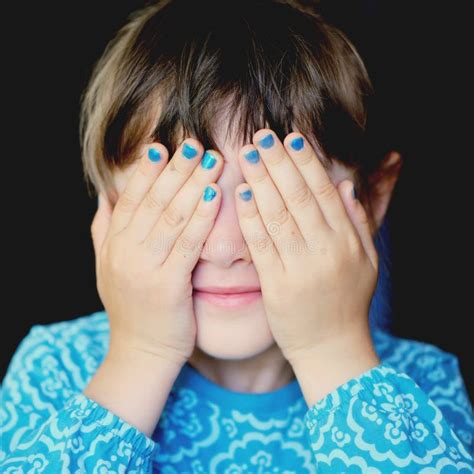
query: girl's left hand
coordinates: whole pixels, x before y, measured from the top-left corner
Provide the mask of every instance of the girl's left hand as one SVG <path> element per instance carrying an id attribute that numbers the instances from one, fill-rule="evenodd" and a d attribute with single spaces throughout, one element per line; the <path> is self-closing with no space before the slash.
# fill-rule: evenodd
<path id="1" fill-rule="evenodd" d="M 240 226 L 247 243 L 260 280 L 263 302 L 271 331 L 284 356 L 295 367 L 305 360 L 315 360 L 324 357 L 336 357 L 342 352 L 348 361 L 353 357 L 364 357 L 377 365 L 369 333 L 368 314 L 377 279 L 378 257 L 373 243 L 368 217 L 360 201 L 353 197 L 353 183 L 345 179 L 336 187 L 332 182 L 316 153 L 307 140 L 299 133 L 291 132 L 282 144 L 275 133 L 268 129 L 261 129 L 254 134 L 253 145 L 244 145 L 239 154 L 242 172 L 248 184 L 243 183 L 236 187 L 236 202 Z"/>

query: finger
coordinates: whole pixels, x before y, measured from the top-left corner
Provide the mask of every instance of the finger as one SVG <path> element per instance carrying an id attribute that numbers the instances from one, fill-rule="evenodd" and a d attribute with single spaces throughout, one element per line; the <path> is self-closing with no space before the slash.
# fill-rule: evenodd
<path id="1" fill-rule="evenodd" d="M 104 242 L 110 223 L 112 212 L 112 208 L 109 202 L 102 193 L 99 193 L 98 200 L 98 207 L 93 219 L 91 226 L 91 232 L 95 256 L 96 266 L 96 271 L 98 274 L 100 251 Z"/>
<path id="2" fill-rule="evenodd" d="M 212 228 L 219 209 L 222 195 L 219 187 L 216 183 L 212 183 L 205 187 L 201 195 L 201 198 L 191 218 L 179 237 L 176 242 L 164 263 L 171 266 L 174 272 L 182 272 L 183 277 L 187 276 L 191 273 L 198 261 L 202 251 L 202 248 Z"/>
<path id="3" fill-rule="evenodd" d="M 285 137 L 284 145 L 289 155 L 299 170 L 313 194 L 328 224 L 335 230 L 340 230 L 346 228 L 348 223 L 347 216 L 342 202 L 336 187 L 331 180 L 320 159 L 317 154 L 306 139 L 299 133 L 293 132 Z"/>
<path id="4" fill-rule="evenodd" d="M 191 218 L 202 197 L 203 189 L 216 180 L 223 166 L 223 157 L 215 150 L 206 151 L 200 166 L 197 166 L 192 174 L 173 198 L 166 209 L 162 212 L 149 234 L 144 240 L 148 246 L 156 249 L 157 244 L 161 249 L 161 254 L 156 258 L 156 262 L 160 263 L 164 261 L 175 244 L 176 241 Z"/>
<path id="5" fill-rule="evenodd" d="M 154 143 L 145 147 L 137 167 L 134 171 L 122 193 L 116 203 L 113 212 L 110 225 L 110 232 L 115 234 L 123 230 L 130 222 L 141 201 L 165 166 L 168 158 L 168 151 L 162 144 Z"/>
<path id="6" fill-rule="evenodd" d="M 278 137 L 270 129 L 264 129 L 257 131 L 253 138 L 253 142 L 258 149 L 267 170 L 284 201 L 287 208 L 291 213 L 303 237 L 308 238 L 313 236 L 316 227 L 321 227 L 323 224 L 327 224 L 323 214 L 314 196 L 302 175 Z"/>
<path id="7" fill-rule="evenodd" d="M 362 204 L 353 194 L 354 186 L 350 180 L 344 180 L 338 185 L 338 189 L 348 213 L 349 218 L 357 231 L 365 251 L 375 269 L 377 268 L 378 262 L 378 256 L 373 239 L 368 215 Z"/>
<path id="8" fill-rule="evenodd" d="M 176 151 L 166 167 L 151 187 L 142 201 L 133 218 L 130 226 L 131 236 L 136 242 L 144 242 L 160 218 L 165 209 L 167 209 L 179 191 L 190 178 L 196 170 L 207 171 L 202 167 L 203 163 L 201 159 L 203 152 L 203 147 L 198 140 L 190 138 L 185 140 L 182 144 Z M 202 183 L 198 180 L 194 184 L 201 184 L 196 194 L 195 204 L 202 189 Z M 209 171 L 215 171 L 215 168 Z M 201 163 L 200 167 L 197 166 Z"/>
<path id="9" fill-rule="evenodd" d="M 300 245 L 304 245 L 304 240 L 298 227 L 291 213 L 287 208 L 283 199 L 275 185 L 264 164 L 257 149 L 252 145 L 246 145 L 241 150 L 239 154 L 239 162 L 244 176 L 253 193 L 257 209 L 265 226 L 267 234 L 271 237 L 276 248 L 282 260 L 286 259 L 288 255 L 287 249 L 291 246 Z"/>
<path id="10" fill-rule="evenodd" d="M 240 228 L 247 244 L 258 273 L 262 274 L 264 270 L 268 271 L 268 269 L 275 268 L 275 265 L 284 266 L 279 253 L 262 220 L 255 202 L 252 190 L 247 183 L 242 183 L 237 186 L 235 190 L 235 199 Z"/>

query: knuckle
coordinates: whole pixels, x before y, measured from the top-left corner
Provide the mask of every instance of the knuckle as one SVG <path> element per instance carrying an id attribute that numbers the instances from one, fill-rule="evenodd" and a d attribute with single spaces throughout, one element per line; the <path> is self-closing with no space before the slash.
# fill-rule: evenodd
<path id="1" fill-rule="evenodd" d="M 184 234 L 178 238 L 177 245 L 177 250 L 180 251 L 191 251 L 195 249 L 199 244 L 196 239 L 194 239 L 191 235 L 187 234 Z"/>
<path id="2" fill-rule="evenodd" d="M 306 183 L 302 183 L 290 194 L 289 199 L 290 203 L 300 207 L 304 207 L 308 205 L 312 202 L 313 196 L 309 188 Z"/>
<path id="3" fill-rule="evenodd" d="M 262 254 L 266 253 L 272 249 L 273 245 L 273 240 L 267 235 L 262 235 L 255 238 L 252 244 L 254 248 L 258 253 Z"/>
<path id="4" fill-rule="evenodd" d="M 140 176 L 146 179 L 148 179 L 152 173 L 151 170 L 151 169 L 147 162 L 148 161 L 148 157 L 147 160 L 141 160 L 138 165 L 137 169 Z"/>
<path id="5" fill-rule="evenodd" d="M 128 191 L 126 189 L 119 198 L 116 204 L 116 208 L 117 207 L 119 211 L 127 213 L 132 211 L 135 209 L 136 205 L 136 199 L 130 195 Z"/>
<path id="6" fill-rule="evenodd" d="M 242 213 L 242 217 L 247 220 L 251 221 L 258 217 L 259 219 L 260 215 L 257 206 L 249 206 L 245 208 L 245 209 Z"/>
<path id="7" fill-rule="evenodd" d="M 273 167 L 277 167 L 281 165 L 286 159 L 286 153 L 280 152 L 271 157 L 267 161 L 268 164 Z"/>
<path id="8" fill-rule="evenodd" d="M 156 197 L 152 192 L 148 192 L 145 196 L 144 201 L 143 199 L 143 204 L 146 209 L 154 211 L 161 211 L 165 207 L 163 203 L 158 199 Z"/>
<path id="9" fill-rule="evenodd" d="M 174 160 L 174 159 L 170 161 L 168 165 L 169 171 L 180 176 L 185 179 L 189 176 L 191 169 L 187 167 L 185 163 L 181 160 Z"/>
<path id="10" fill-rule="evenodd" d="M 290 218 L 290 214 L 286 208 L 287 207 L 281 207 L 271 215 L 269 220 L 269 224 L 279 224 L 277 225 L 282 226 L 286 223 L 287 223 Z"/>
<path id="11" fill-rule="evenodd" d="M 165 233 L 161 232 L 155 233 L 144 241 L 142 244 L 145 251 L 154 255 L 159 255 L 168 248 L 170 243 L 167 239 Z"/>
<path id="12" fill-rule="evenodd" d="M 119 234 L 109 238 L 107 244 L 102 247 L 100 254 L 101 266 L 101 275 L 104 285 L 108 286 L 112 285 L 122 291 L 132 289 L 143 288 L 149 280 L 147 277 L 149 273 L 150 261 L 142 253 L 135 251 L 138 249 L 130 247 L 130 243 L 124 234 Z"/>
<path id="13" fill-rule="evenodd" d="M 167 225 L 174 228 L 180 226 L 184 221 L 184 217 L 180 211 L 176 207 L 173 203 L 169 203 L 171 204 L 166 208 L 162 214 L 162 218 Z"/>
<path id="14" fill-rule="evenodd" d="M 134 252 L 132 256 L 130 249 L 125 250 L 123 243 L 116 239 L 109 247 L 106 257 L 107 265 L 106 264 L 110 277 L 116 282 L 120 282 L 126 285 L 133 285 L 140 281 L 143 281 L 144 272 L 146 267 L 144 266 L 139 254 Z"/>
<path id="15" fill-rule="evenodd" d="M 255 184 L 259 184 L 265 182 L 269 177 L 268 173 L 265 171 L 263 171 L 263 172 L 253 177 L 252 178 L 252 183 Z"/>
<path id="16" fill-rule="evenodd" d="M 315 157 L 310 153 L 300 153 L 302 154 L 294 155 L 294 160 L 297 162 L 298 166 L 303 167 L 312 164 L 314 159 L 318 159 Z"/>
<path id="17" fill-rule="evenodd" d="M 323 199 L 329 200 L 333 198 L 337 192 L 336 188 L 331 181 L 328 180 L 323 183 L 317 188 L 316 193 L 318 197 L 318 198 Z"/>
<path id="18" fill-rule="evenodd" d="M 210 211 L 209 206 L 205 206 L 201 204 L 195 209 L 194 215 L 197 219 L 202 220 L 208 220 L 211 214 L 211 209 Z"/>
<path id="19" fill-rule="evenodd" d="M 203 177 L 201 173 L 197 171 L 194 171 L 190 176 L 188 181 L 193 188 L 200 190 L 202 186 L 203 181 Z"/>

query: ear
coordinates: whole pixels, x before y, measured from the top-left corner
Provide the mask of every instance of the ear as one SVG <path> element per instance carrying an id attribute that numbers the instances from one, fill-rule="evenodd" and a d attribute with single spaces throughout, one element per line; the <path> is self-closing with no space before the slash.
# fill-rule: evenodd
<path id="1" fill-rule="evenodd" d="M 391 151 L 386 154 L 379 167 L 369 178 L 369 198 L 374 219 L 372 231 L 375 234 L 381 226 L 388 208 L 396 183 L 399 177 L 401 167 L 403 162 L 400 153 L 395 151 Z"/>

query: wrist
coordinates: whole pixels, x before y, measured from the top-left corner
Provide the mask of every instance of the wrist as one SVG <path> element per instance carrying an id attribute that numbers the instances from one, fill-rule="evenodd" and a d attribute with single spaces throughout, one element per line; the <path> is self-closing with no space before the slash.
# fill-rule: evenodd
<path id="1" fill-rule="evenodd" d="M 171 373 L 179 373 L 185 362 L 178 361 L 177 359 L 169 358 L 162 355 L 127 347 L 110 349 L 105 358 L 104 364 L 116 366 L 125 369 L 130 368 L 136 371 L 141 370 L 144 374 Z"/>
<path id="2" fill-rule="evenodd" d="M 369 331 L 365 333 L 349 333 L 320 343 L 309 350 L 301 352 L 295 356 L 288 359 L 298 381 L 308 406 L 312 406 L 341 385 L 380 364 L 380 360 L 377 355 Z"/>
<path id="3" fill-rule="evenodd" d="M 112 412 L 150 437 L 154 431 L 173 385 L 179 374 L 182 366 L 152 354 L 140 351 L 122 347 L 119 351 L 116 347 L 109 352 L 83 392 L 88 397 Z"/>
<path id="4" fill-rule="evenodd" d="M 150 350 L 144 348 L 140 345 L 135 343 L 131 340 L 125 341 L 118 341 L 116 337 L 115 339 L 111 340 L 106 360 L 112 363 L 117 363 L 129 365 L 137 367 L 141 367 L 145 370 L 150 369 L 155 373 L 158 366 L 162 371 L 179 372 L 186 362 L 187 358 L 172 354 L 164 350 L 160 350 L 157 348 Z"/>

